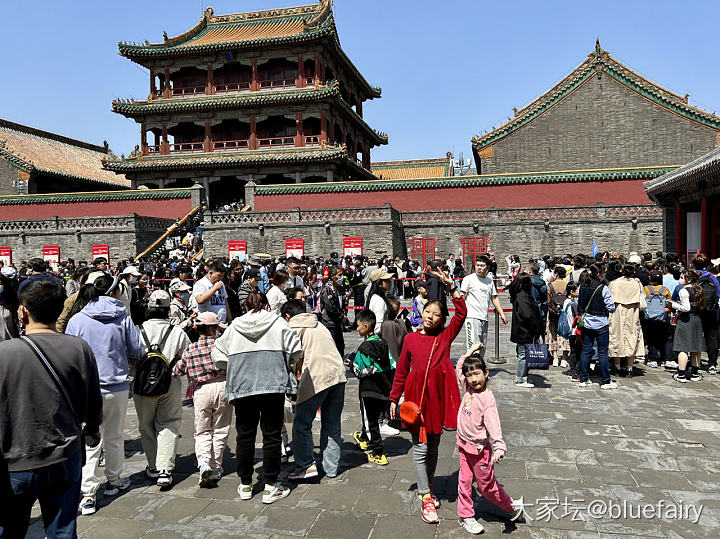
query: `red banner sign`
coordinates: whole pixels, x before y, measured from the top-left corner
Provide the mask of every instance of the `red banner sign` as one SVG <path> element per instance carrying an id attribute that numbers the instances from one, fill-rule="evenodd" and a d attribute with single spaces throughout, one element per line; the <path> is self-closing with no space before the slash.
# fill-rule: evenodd
<path id="1" fill-rule="evenodd" d="M 349 256 L 353 257 L 358 256 L 362 256 L 362 248 L 363 242 L 361 237 L 343 237 L 343 257 Z"/>
<path id="2" fill-rule="evenodd" d="M 245 260 L 247 257 L 247 242 L 242 240 L 235 241 L 228 241 L 228 259 L 231 261 L 236 258 L 241 261 Z"/>
<path id="3" fill-rule="evenodd" d="M 99 257 L 105 257 L 109 264 L 110 260 L 109 253 L 109 245 L 92 245 L 92 249 L 91 251 L 92 255 L 91 260 L 93 261 Z"/>
<path id="4" fill-rule="evenodd" d="M 60 257 L 60 250 L 58 245 L 46 246 L 48 245 L 42 247 L 42 255 L 43 259 L 49 264 L 53 271 L 57 271 L 59 267 Z"/>
<path id="5" fill-rule="evenodd" d="M 0 261 L 6 266 L 10 266 L 12 263 L 12 248 L 7 246 L 3 246 L 5 247 L 0 247 Z"/>
<path id="6" fill-rule="evenodd" d="M 286 257 L 292 257 L 301 258 L 304 254 L 304 239 L 285 239 L 285 245 Z"/>

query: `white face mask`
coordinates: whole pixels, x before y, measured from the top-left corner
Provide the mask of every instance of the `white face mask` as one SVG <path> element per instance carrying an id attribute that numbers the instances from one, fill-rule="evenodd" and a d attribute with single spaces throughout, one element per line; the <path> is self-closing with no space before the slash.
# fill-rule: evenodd
<path id="1" fill-rule="evenodd" d="M 682 276 L 679 280 L 679 284 L 682 286 L 685 286 L 687 283 L 686 279 L 683 277 Z"/>

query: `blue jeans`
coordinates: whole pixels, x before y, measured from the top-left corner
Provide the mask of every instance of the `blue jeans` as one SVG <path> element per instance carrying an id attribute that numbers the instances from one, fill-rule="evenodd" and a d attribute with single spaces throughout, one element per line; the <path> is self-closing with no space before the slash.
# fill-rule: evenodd
<path id="1" fill-rule="evenodd" d="M 517 358 L 515 381 L 517 383 L 522 383 L 527 382 L 528 373 L 528 369 L 526 364 L 525 353 L 525 344 L 516 344 Z"/>
<path id="2" fill-rule="evenodd" d="M 329 387 L 305 401 L 296 406 L 293 428 L 293 450 L 295 462 L 298 468 L 304 469 L 314 464 L 312 425 L 318 408 L 321 412 L 320 448 L 322 455 L 322 466 L 326 474 L 331 477 L 337 477 L 342 446 L 341 415 L 344 403 L 345 382 Z"/>
<path id="3" fill-rule="evenodd" d="M 601 381 L 601 385 L 611 381 L 609 369 L 608 351 L 609 339 L 609 328 L 607 325 L 599 329 L 582 328 L 582 352 L 581 356 L 579 378 L 582 383 L 588 380 L 589 363 L 594 354 L 593 345 L 597 343 L 598 359 Z"/>
<path id="4" fill-rule="evenodd" d="M 25 537 L 28 527 L 32 508 L 35 501 L 39 501 L 47 538 L 76 538 L 76 520 L 80 497 L 80 486 L 82 474 L 81 452 L 78 452 L 65 461 L 45 467 L 19 472 L 11 472 L 2 479 L 0 486 L 4 500 L 0 506 L 0 537 L 12 539 Z"/>

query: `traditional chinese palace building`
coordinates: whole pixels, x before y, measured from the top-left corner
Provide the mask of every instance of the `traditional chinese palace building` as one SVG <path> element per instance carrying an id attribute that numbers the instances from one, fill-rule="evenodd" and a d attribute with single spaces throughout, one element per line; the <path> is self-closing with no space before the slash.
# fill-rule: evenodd
<path id="1" fill-rule="evenodd" d="M 341 48 L 330 0 L 322 0 L 316 5 L 218 16 L 208 7 L 197 25 L 186 32 L 156 44 L 120 43 L 119 54 L 151 70 L 147 99 L 113 101 L 113 110 L 140 123 L 140 143 L 128 159 L 107 163 L 107 169 L 127 175 L 133 186 L 168 187 L 188 187 L 195 182 L 203 184 L 212 205 L 242 198 L 244 183 L 271 184 L 368 180 L 378 179 L 371 172 L 370 149 L 388 142 L 387 136 L 372 129 L 363 118 L 363 102 L 380 97 L 382 91 L 368 83 Z"/>

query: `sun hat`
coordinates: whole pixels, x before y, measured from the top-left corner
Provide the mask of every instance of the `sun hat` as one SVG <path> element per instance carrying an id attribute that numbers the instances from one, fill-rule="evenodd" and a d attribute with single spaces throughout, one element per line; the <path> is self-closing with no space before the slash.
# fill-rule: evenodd
<path id="1" fill-rule="evenodd" d="M 172 283 L 169 288 L 170 293 L 178 292 L 182 292 L 191 290 L 191 287 L 185 283 L 181 281 L 177 281 L 173 283 Z"/>
<path id="2" fill-rule="evenodd" d="M 214 325 L 225 328 L 228 325 L 222 322 L 221 322 L 216 313 L 208 311 L 199 313 L 197 317 L 194 322 L 194 326 L 202 326 L 200 325 L 212 326 Z"/>
<path id="3" fill-rule="evenodd" d="M 370 281 L 374 282 L 380 280 L 385 280 L 393 278 L 391 274 L 383 270 L 379 268 L 372 271 L 369 276 Z"/>
<path id="4" fill-rule="evenodd" d="M 15 268 L 11 266 L 3 266 L 1 270 L 0 268 L 0 273 L 5 277 L 9 279 L 13 279 L 17 276 L 17 272 Z"/>
<path id="5" fill-rule="evenodd" d="M 166 308 L 170 306 L 172 299 L 167 291 L 163 290 L 156 290 L 151 293 L 148 302 L 148 308 L 157 307 Z"/>
<path id="6" fill-rule="evenodd" d="M 138 277 L 142 275 L 142 274 L 136 266 L 127 266 L 121 273 L 121 275 L 130 275 Z"/>

